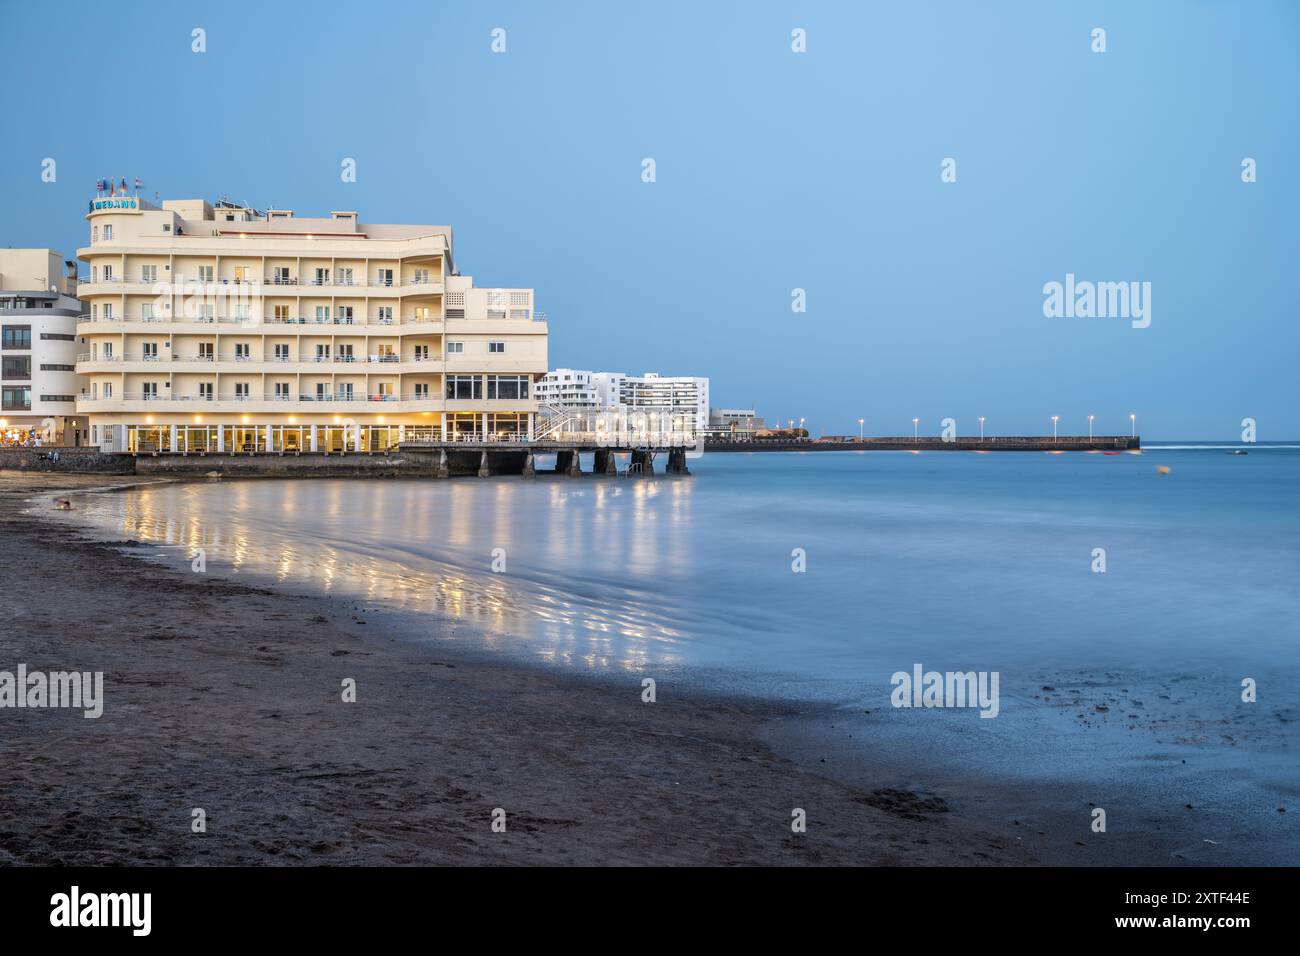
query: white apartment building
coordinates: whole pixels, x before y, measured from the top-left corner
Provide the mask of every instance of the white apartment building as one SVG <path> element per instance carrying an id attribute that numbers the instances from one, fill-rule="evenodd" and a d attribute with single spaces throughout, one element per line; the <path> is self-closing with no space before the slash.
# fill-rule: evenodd
<path id="1" fill-rule="evenodd" d="M 548 373 L 537 383 L 536 390 L 539 401 L 559 408 L 588 411 L 614 411 L 621 407 L 637 411 L 667 413 L 677 416 L 689 416 L 697 431 L 703 432 L 709 425 L 709 379 L 705 377 L 664 376 L 649 371 L 638 377 L 619 372 L 598 372 L 560 368 Z"/>
<path id="2" fill-rule="evenodd" d="M 326 218 L 302 218 L 283 208 L 261 211 L 227 201 L 169 200 L 158 207 L 135 196 L 99 196 L 89 204 L 90 245 L 77 253 L 90 267 L 79 288 L 85 306 L 76 330 L 84 342 L 76 364 L 85 381 L 76 409 L 90 417 L 90 441 L 107 449 L 132 452 L 381 450 L 411 439 L 476 440 L 531 437 L 538 409 L 532 386 L 547 370 L 547 322 L 535 309 L 532 289 L 475 289 L 472 278 L 456 273 L 450 226 L 364 224 L 353 211 L 334 211 Z"/>
<path id="3" fill-rule="evenodd" d="M 77 415 L 76 400 L 79 388 L 75 367 L 77 350 L 76 323 L 82 307 L 76 297 L 76 265 L 50 249 L 0 249 L 0 397 L 0 444 L 22 444 L 39 440 L 45 444 L 80 445 L 88 441 L 85 417 Z"/>

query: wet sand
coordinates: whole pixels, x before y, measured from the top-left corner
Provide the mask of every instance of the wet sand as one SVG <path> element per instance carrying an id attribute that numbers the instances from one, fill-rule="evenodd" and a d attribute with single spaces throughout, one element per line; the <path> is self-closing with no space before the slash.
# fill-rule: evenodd
<path id="1" fill-rule="evenodd" d="M 1002 827 L 989 828 L 951 808 L 952 796 L 847 785 L 777 756 L 759 735 L 764 722 L 807 716 L 784 706 L 683 694 L 661 682 L 655 704 L 642 703 L 639 675 L 601 682 L 455 654 L 458 649 L 394 639 L 342 601 L 291 596 L 198 574 L 171 571 L 121 553 L 112 543 L 70 539 L 64 530 L 20 511 L 30 497 L 107 484 L 103 478 L 2 473 L 0 482 L 0 669 L 105 671 L 105 714 L 95 721 L 58 709 L 0 709 L 0 755 L 7 773 L 0 813 L 0 864 L 1022 864 L 1035 857 Z M 793 808 L 807 810 L 807 833 L 791 832 Z M 191 833 L 192 809 L 205 810 L 207 833 Z M 356 680 L 357 702 L 341 702 L 341 681 Z M 506 833 L 491 830 L 493 809 L 506 810 Z"/>

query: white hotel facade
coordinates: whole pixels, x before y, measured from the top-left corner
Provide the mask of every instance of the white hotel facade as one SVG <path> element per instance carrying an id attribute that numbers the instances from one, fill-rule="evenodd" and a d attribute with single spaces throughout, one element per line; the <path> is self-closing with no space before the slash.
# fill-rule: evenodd
<path id="1" fill-rule="evenodd" d="M 548 325 L 530 289 L 481 289 L 456 271 L 450 227 L 359 223 L 356 212 L 336 211 L 327 218 L 299 218 L 290 210 L 258 210 L 224 201 L 170 200 L 158 207 L 134 196 L 100 197 L 89 203 L 90 245 L 77 252 L 90 271 L 80 282 L 77 414 L 89 417 L 89 441 L 107 450 L 136 452 L 377 451 L 415 439 L 490 441 L 531 437 L 538 421 L 534 384 L 547 370 Z"/>

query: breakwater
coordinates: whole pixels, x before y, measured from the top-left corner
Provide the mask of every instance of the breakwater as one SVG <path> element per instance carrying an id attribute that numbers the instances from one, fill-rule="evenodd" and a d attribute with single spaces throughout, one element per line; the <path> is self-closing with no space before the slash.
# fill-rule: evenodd
<path id="1" fill-rule="evenodd" d="M 1064 436 L 1058 437 L 1015 436 L 1017 437 L 961 438 L 950 440 L 936 438 L 876 437 L 839 441 L 804 439 L 759 439 L 740 441 L 705 441 L 706 452 L 751 452 L 788 451 L 807 452 L 834 451 L 1117 451 L 1141 450 L 1140 438 L 1125 436 Z"/>

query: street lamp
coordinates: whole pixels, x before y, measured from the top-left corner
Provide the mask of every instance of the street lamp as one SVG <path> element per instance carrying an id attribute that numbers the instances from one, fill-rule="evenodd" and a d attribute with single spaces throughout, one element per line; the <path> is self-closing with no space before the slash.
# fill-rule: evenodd
<path id="1" fill-rule="evenodd" d="M 1057 425 L 1059 418 L 1058 414 L 1057 415 L 1052 416 L 1053 425 L 1054 443 L 1057 439 Z"/>
<path id="2" fill-rule="evenodd" d="M 919 440 L 918 426 L 919 426 L 919 418 L 913 418 L 914 430 L 914 440 Z"/>
<path id="3" fill-rule="evenodd" d="M 864 419 L 860 417 L 858 420 L 860 436 L 860 441 L 864 440 L 863 439 Z"/>
<path id="4" fill-rule="evenodd" d="M 1095 416 L 1093 415 L 1088 415 L 1089 429 L 1089 440 L 1091 443 L 1093 436 L 1093 423 Z"/>
<path id="5" fill-rule="evenodd" d="M 1135 430 L 1136 426 L 1135 424 L 1136 414 L 1130 414 L 1131 424 L 1131 436 L 1135 438 Z"/>

